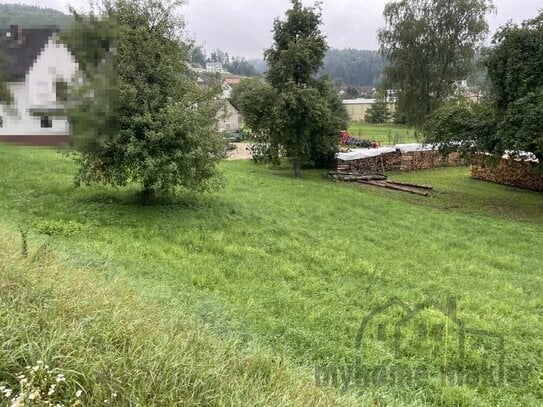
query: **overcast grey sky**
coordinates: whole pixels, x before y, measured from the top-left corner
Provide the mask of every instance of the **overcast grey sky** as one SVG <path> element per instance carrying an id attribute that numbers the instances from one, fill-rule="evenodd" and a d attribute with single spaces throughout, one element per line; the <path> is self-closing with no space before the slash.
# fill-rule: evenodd
<path id="1" fill-rule="evenodd" d="M 283 17 L 290 4 L 289 0 L 189 0 L 179 11 L 185 16 L 188 33 L 196 42 L 205 46 L 209 53 L 218 47 L 232 55 L 237 55 L 249 58 L 258 58 L 262 56 L 262 51 L 271 45 L 272 37 L 271 30 L 274 17 Z M 323 0 L 323 31 L 327 35 L 329 46 L 336 48 L 377 49 L 376 30 L 383 25 L 382 11 L 387 0 Z M 517 22 L 533 17 L 543 8 L 543 2 L 539 0 L 494 0 L 498 13 L 488 17 L 491 33 L 509 20 Z M 17 0 L 21 3 L 39 5 L 66 11 L 68 2 L 76 7 L 88 4 L 88 0 Z M 313 4 L 312 0 L 303 0 L 304 4 Z M 0 0 L 0 3 L 10 3 L 14 1 Z"/>

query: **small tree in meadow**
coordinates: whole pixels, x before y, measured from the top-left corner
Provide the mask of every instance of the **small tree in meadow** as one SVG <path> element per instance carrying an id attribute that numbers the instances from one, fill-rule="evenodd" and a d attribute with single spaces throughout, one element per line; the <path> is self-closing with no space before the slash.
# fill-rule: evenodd
<path id="1" fill-rule="evenodd" d="M 139 183 L 146 198 L 153 198 L 156 193 L 174 192 L 178 187 L 196 190 L 204 190 L 216 185 L 214 181 L 218 173 L 216 163 L 222 158 L 224 143 L 216 131 L 216 118 L 221 105 L 216 100 L 218 87 L 200 88 L 185 65 L 187 46 L 179 39 L 183 21 L 173 11 L 181 4 L 177 1 L 166 2 L 155 0 L 106 0 L 98 12 L 89 16 L 76 15 L 73 31 L 64 38 L 81 66 L 83 81 L 70 92 L 74 107 L 69 113 L 74 135 L 75 158 L 80 165 L 77 183 L 99 183 L 116 186 L 123 186 L 130 182 Z"/>
<path id="2" fill-rule="evenodd" d="M 253 81 L 241 86 L 235 97 L 248 125 L 254 130 L 267 134 L 273 151 L 278 151 L 282 146 L 293 163 L 295 177 L 299 176 L 303 165 L 318 166 L 326 165 L 332 159 L 337 148 L 340 130 L 346 127 L 347 114 L 332 83 L 326 78 L 315 79 L 315 75 L 323 63 L 327 47 L 324 35 L 320 32 L 321 16 L 319 6 L 304 7 L 300 0 L 292 0 L 292 8 L 286 12 L 286 20 L 276 19 L 274 23 L 274 45 L 264 53 L 269 68 L 265 82 Z"/>

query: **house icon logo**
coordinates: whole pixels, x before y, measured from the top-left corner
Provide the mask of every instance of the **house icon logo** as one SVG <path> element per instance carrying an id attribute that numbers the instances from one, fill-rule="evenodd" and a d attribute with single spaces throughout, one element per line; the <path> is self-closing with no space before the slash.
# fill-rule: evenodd
<path id="1" fill-rule="evenodd" d="M 385 363 L 389 365 L 387 370 L 394 370 L 394 366 L 401 365 L 404 374 L 406 365 L 417 370 L 412 376 L 420 376 L 420 371 L 423 371 L 423 376 L 439 376 L 444 385 L 476 385 L 482 382 L 489 384 L 504 383 L 504 374 L 505 342 L 502 334 L 482 329 L 468 327 L 457 315 L 457 298 L 449 297 L 442 302 L 427 300 L 412 307 L 397 297 L 392 297 L 374 309 L 362 318 L 355 340 L 355 350 L 364 351 L 365 347 L 381 343 L 383 347 L 391 350 L 389 358 Z M 413 365 L 413 359 L 419 359 L 417 366 Z M 385 314 L 393 315 L 388 318 L 381 318 Z M 394 376 L 394 372 L 388 372 L 388 376 Z"/>
<path id="2" fill-rule="evenodd" d="M 506 353 L 504 335 L 480 327 L 486 324 L 480 315 L 459 309 L 457 297 L 450 297 L 439 300 L 428 299 L 413 306 L 397 297 L 391 297 L 373 309 L 361 318 L 356 334 L 354 345 L 349 355 L 337 364 L 323 362 L 315 366 L 315 381 L 317 386 L 333 386 L 342 392 L 376 390 L 383 387 L 398 387 L 422 390 L 440 385 L 444 387 L 499 388 L 506 386 L 523 386 L 528 381 L 534 380 L 534 370 L 532 365 L 515 360 L 514 355 L 509 355 L 505 367 Z"/>

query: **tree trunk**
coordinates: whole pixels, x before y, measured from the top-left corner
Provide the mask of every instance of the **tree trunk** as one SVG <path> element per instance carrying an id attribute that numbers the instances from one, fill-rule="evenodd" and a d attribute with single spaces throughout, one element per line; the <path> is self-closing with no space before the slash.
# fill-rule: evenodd
<path id="1" fill-rule="evenodd" d="M 297 158 L 294 158 L 294 176 L 296 177 L 300 177 L 301 175 L 301 160 L 299 157 L 295 157 Z"/>
<path id="2" fill-rule="evenodd" d="M 156 191 L 154 187 L 150 184 L 148 184 L 144 183 L 142 192 L 142 196 L 144 203 L 149 203 L 155 200 L 156 196 Z"/>

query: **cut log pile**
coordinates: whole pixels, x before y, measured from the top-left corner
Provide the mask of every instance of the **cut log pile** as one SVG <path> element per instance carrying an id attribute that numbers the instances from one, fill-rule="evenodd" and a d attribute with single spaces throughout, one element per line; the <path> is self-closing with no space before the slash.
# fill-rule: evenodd
<path id="1" fill-rule="evenodd" d="M 373 157 L 369 157 L 348 161 L 338 160 L 338 171 L 340 166 L 345 167 L 348 171 L 361 173 L 376 172 L 381 172 L 393 170 L 408 171 L 422 169 L 427 169 L 441 167 L 465 165 L 466 161 L 456 152 L 444 156 L 441 152 L 434 150 L 429 151 L 415 151 L 402 153 L 398 151 L 388 153 Z"/>
<path id="2" fill-rule="evenodd" d="M 543 176 L 535 170 L 536 163 L 529 161 L 491 157 L 493 156 L 478 155 L 472 162 L 472 167 L 471 174 L 473 178 L 536 191 L 543 192 Z"/>
<path id="3" fill-rule="evenodd" d="M 378 150 L 357 150 L 343 154 L 338 154 L 345 159 L 338 159 L 336 171 L 329 174 L 331 178 L 339 180 L 362 183 L 378 187 L 397 190 L 425 196 L 428 196 L 432 186 L 389 181 L 384 173 L 391 170 L 404 171 L 450 166 L 465 165 L 465 161 L 460 154 L 455 152 L 448 155 L 444 155 L 436 149 L 427 148 L 423 145 L 398 145 Z"/>
<path id="4" fill-rule="evenodd" d="M 340 167 L 348 168 L 348 171 L 362 173 L 382 172 L 400 168 L 401 164 L 401 153 L 396 152 L 392 152 L 377 156 L 354 160 L 346 161 L 338 160 L 338 172 Z"/>
<path id="5" fill-rule="evenodd" d="M 338 167 L 338 171 L 332 171 L 328 174 L 330 178 L 349 182 L 356 182 L 364 184 L 411 193 L 424 196 L 428 196 L 433 187 L 428 185 L 421 185 L 395 181 L 388 181 L 386 175 L 379 173 L 358 173 L 341 171 Z"/>
<path id="6" fill-rule="evenodd" d="M 429 151 L 416 151 L 401 154 L 401 164 L 399 170 L 404 171 L 408 171 L 422 169 L 428 169 L 442 167 L 465 165 L 465 161 L 459 153 L 455 152 L 445 155 L 440 152 L 435 150 Z"/>

